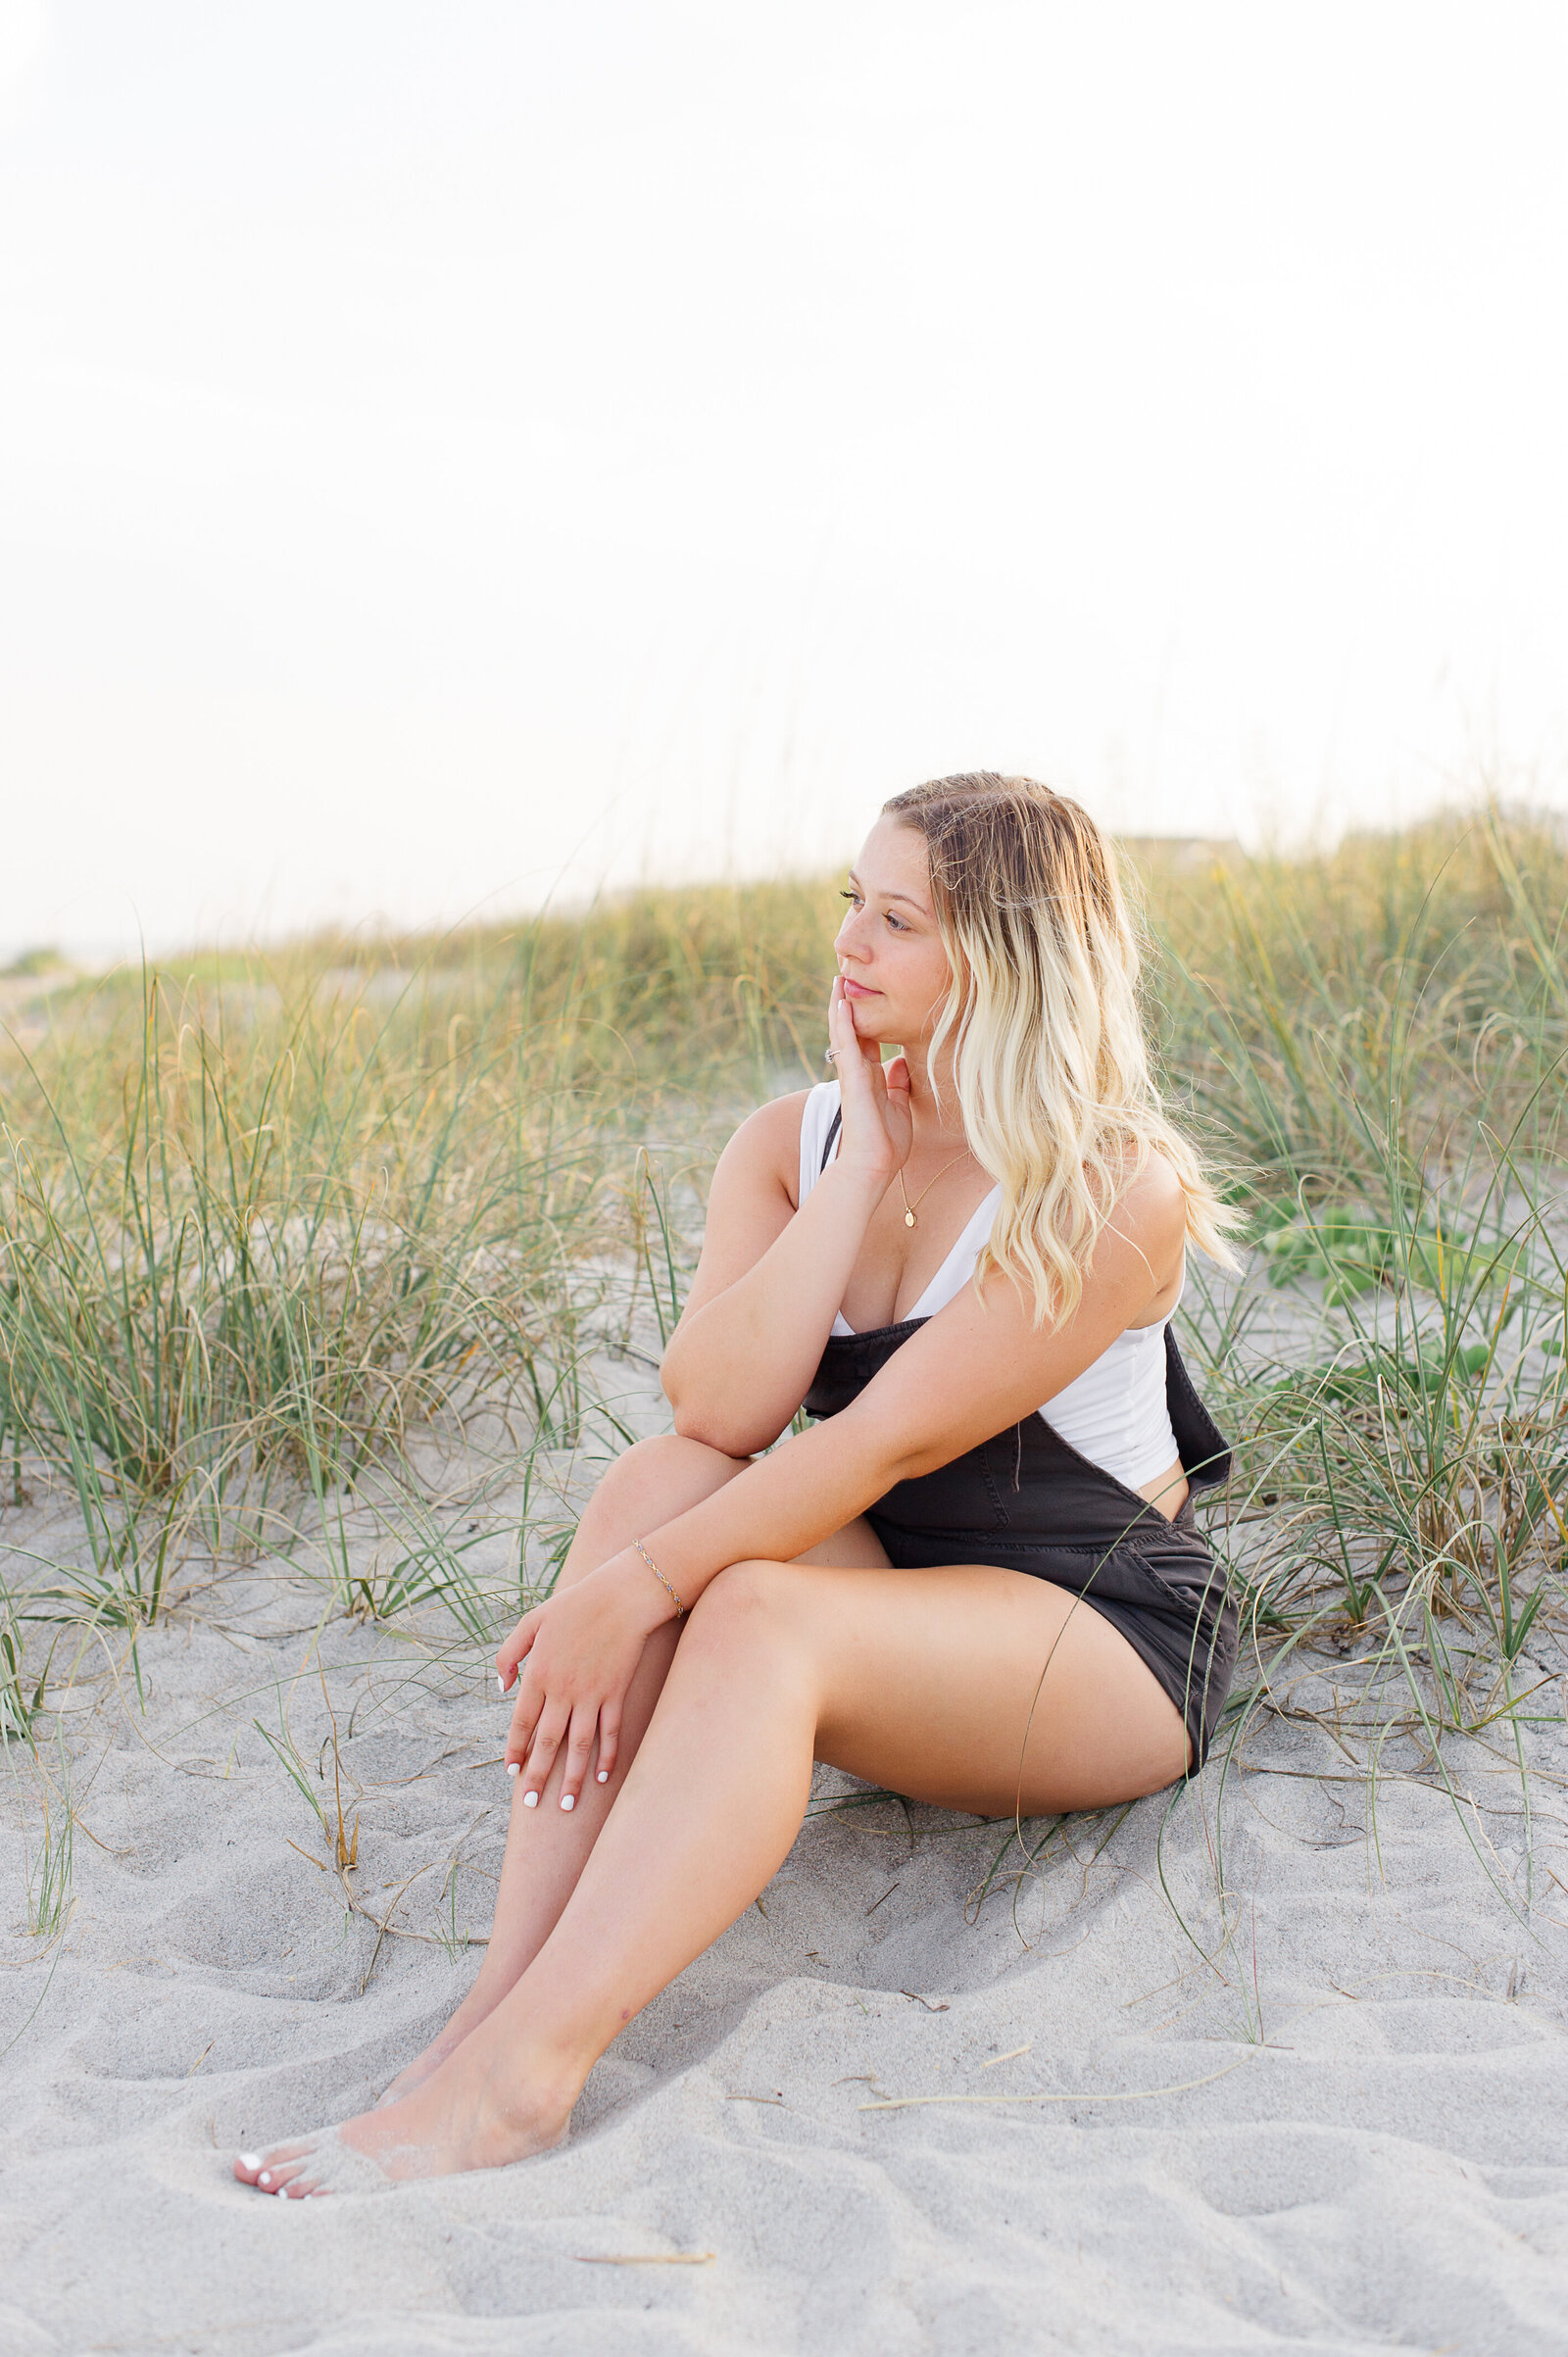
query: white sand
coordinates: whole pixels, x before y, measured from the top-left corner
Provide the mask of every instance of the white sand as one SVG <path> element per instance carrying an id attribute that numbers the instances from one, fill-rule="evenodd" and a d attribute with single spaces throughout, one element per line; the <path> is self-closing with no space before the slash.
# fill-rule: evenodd
<path id="1" fill-rule="evenodd" d="M 41 1748 L 75 1797 L 74 1912 L 53 1947 L 25 1935 L 24 1841 L 37 1854 L 39 1786 L 21 1745 L 0 1791 L 0 2044 L 7 2040 L 0 2215 L 0 2357 L 81 2351 L 649 2352 L 1161 2352 L 1437 2350 L 1514 2357 L 1568 2348 L 1568 1767 L 1556 1730 L 1537 1738 L 1529 1829 L 1505 1743 L 1454 1747 L 1462 1804 L 1395 1775 L 1379 1788 L 1374 1835 L 1366 1788 L 1314 1727 L 1268 1720 L 1217 1804 L 1217 1767 L 1189 1793 L 1073 1829 L 1036 1871 L 972 1903 L 1000 1835 L 892 1802 L 811 1821 L 765 1898 L 631 2028 L 596 2070 L 564 2151 L 503 2172 L 292 2207 L 233 2185 L 230 2154 L 362 2108 L 451 2010 L 475 1962 L 435 1938 L 485 1930 L 505 1820 L 501 1702 L 476 1651 L 429 1651 L 336 1619 L 319 1639 L 360 1825 L 355 1893 L 416 1940 L 347 1914 L 313 1814 L 253 1723 L 292 1737 L 313 1777 L 330 1728 L 314 1662 L 319 1591 L 258 1569 L 227 1574 L 139 1645 L 147 1710 L 136 1709 L 122 1638 L 83 1659 Z M 80 1541 L 49 1500 L 0 1520 L 9 1576 Z M 498 1571 L 511 1547 L 504 1495 L 484 1505 L 481 1559 Z M 877 2111 L 879 2096 L 985 2097 Z M 587 2263 L 698 2255 L 703 2265 Z"/>

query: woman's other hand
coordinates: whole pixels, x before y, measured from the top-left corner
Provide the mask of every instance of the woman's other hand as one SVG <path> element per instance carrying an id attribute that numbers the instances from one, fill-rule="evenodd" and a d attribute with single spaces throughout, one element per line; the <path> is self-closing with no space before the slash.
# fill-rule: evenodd
<path id="1" fill-rule="evenodd" d="M 580 1795 L 598 1738 L 597 1779 L 607 1782 L 615 1764 L 624 1698 L 651 1631 L 675 1615 L 668 1597 L 633 1550 L 627 1549 L 524 1615 L 497 1652 L 496 1663 L 504 1694 L 517 1680 L 516 1696 L 506 1748 L 507 1773 L 520 1781 L 524 1806 L 536 1806 L 559 1751 L 565 1750 L 560 1806 L 570 1810 Z"/>
<path id="2" fill-rule="evenodd" d="M 830 1044 L 841 1093 L 842 1132 L 838 1157 L 844 1164 L 890 1183 L 907 1159 L 912 1140 L 909 1070 L 902 1053 L 884 1066 L 878 1041 L 860 1038 L 855 1027 L 853 999 L 847 993 L 843 974 L 834 980 L 828 1013 Z"/>

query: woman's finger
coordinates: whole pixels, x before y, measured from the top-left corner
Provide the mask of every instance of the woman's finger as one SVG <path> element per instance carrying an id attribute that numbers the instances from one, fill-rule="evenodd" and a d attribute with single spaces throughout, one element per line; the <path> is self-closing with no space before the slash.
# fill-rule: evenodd
<path id="1" fill-rule="evenodd" d="M 829 1024 L 831 1043 L 835 1051 L 834 1068 L 839 1080 L 846 1115 L 852 1103 L 869 1105 L 872 1101 L 864 1093 L 871 1076 L 871 1065 L 880 1065 L 880 1048 L 878 1042 L 862 1040 L 856 1027 L 851 1004 L 844 995 L 842 978 L 835 982 Z"/>
<path id="2" fill-rule="evenodd" d="M 829 1017 L 830 1036 L 834 1046 L 842 1051 L 863 1051 L 865 1043 L 861 1041 L 854 1021 L 853 1006 L 848 997 L 844 977 L 840 976 L 835 981 L 830 1001 Z M 849 1055 L 841 1055 L 840 1061 L 852 1060 Z"/>
<path id="3" fill-rule="evenodd" d="M 843 976 L 836 979 L 830 1008 L 830 1030 L 833 1034 L 835 1045 L 857 1051 L 857 1060 L 864 1061 L 868 1048 L 879 1056 L 879 1044 L 861 1039 L 854 1019 L 853 1003 L 849 1000 Z M 840 1059 L 849 1062 L 849 1056 Z"/>
<path id="4" fill-rule="evenodd" d="M 580 1703 L 573 1708 L 565 1751 L 560 1805 L 565 1812 L 573 1809 L 578 1801 L 588 1770 L 598 1717 L 597 1709 L 591 1705 Z"/>
<path id="5" fill-rule="evenodd" d="M 546 1697 L 536 1679 L 525 1672 L 521 1679 L 509 1729 L 505 1757 L 508 1775 L 515 1777 L 526 1762 L 537 1723 Z"/>
<path id="6" fill-rule="evenodd" d="M 518 1666 L 532 1646 L 538 1628 L 538 1607 L 523 1615 L 498 1649 L 495 1659 L 498 1680 L 503 1694 L 511 1688 L 516 1675 Z"/>
<path id="7" fill-rule="evenodd" d="M 835 1065 L 842 1057 L 841 1053 L 847 1045 L 846 1031 L 849 1020 L 842 977 L 836 977 L 831 990 L 828 1010 L 828 1026 L 830 1048 L 834 1053 Z"/>
<path id="8" fill-rule="evenodd" d="M 568 1707 L 564 1701 L 547 1700 L 534 1731 L 533 1739 L 520 1780 L 522 1804 L 527 1807 L 536 1806 L 565 1733 L 569 1717 Z"/>
<path id="9" fill-rule="evenodd" d="M 604 1702 L 600 1712 L 596 1780 L 601 1786 L 608 1783 L 614 1769 L 617 1756 L 621 1720 L 621 1700 L 616 1696 Z"/>

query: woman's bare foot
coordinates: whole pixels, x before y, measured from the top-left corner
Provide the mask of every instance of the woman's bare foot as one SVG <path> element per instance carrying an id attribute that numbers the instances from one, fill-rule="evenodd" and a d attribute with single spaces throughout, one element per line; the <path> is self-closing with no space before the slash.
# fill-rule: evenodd
<path id="1" fill-rule="evenodd" d="M 552 2148 L 564 2138 L 578 2087 L 563 2078 L 554 2084 L 519 2072 L 514 2059 L 505 2070 L 482 2038 L 472 2037 L 435 2068 L 413 2092 L 332 2128 L 235 2159 L 232 2172 L 239 2182 L 287 2198 L 308 2198 L 327 2193 L 385 2189 L 396 2183 L 507 2165 Z"/>
<path id="2" fill-rule="evenodd" d="M 374 2110 L 384 2109 L 405 2099 L 422 2086 L 453 2050 L 449 2041 L 439 2040 L 434 2042 L 400 2072 L 375 2100 Z"/>
<path id="3" fill-rule="evenodd" d="M 490 2016 L 506 1997 L 524 1967 L 520 1958 L 510 1972 L 495 1969 L 489 1957 L 471 1989 L 434 2039 L 400 2072 L 377 2098 L 377 2110 L 399 2102 L 421 2087 Z"/>
<path id="4" fill-rule="evenodd" d="M 461 2025 L 461 2012 L 450 2021 L 436 2038 L 400 2072 L 377 2098 L 375 2109 L 380 2110 L 404 2100 L 425 2083 L 457 2049 L 467 2034 L 467 2026 Z"/>

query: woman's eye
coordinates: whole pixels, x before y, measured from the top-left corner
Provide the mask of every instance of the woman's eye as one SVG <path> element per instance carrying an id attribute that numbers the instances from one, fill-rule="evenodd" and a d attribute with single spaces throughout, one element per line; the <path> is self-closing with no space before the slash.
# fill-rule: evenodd
<path id="1" fill-rule="evenodd" d="M 884 921 L 894 932 L 903 932 L 909 929 L 906 923 L 903 920 L 891 909 L 884 909 L 881 913 Z M 857 909 L 862 908 L 865 905 L 861 895 L 850 888 L 842 888 L 838 896 L 847 901 Z"/>
<path id="2" fill-rule="evenodd" d="M 884 920 L 893 931 L 898 932 L 908 930 L 908 926 L 890 909 L 886 909 L 881 912 Z M 861 908 L 864 905 L 862 897 L 853 889 L 842 888 L 839 896 L 857 908 Z"/>

